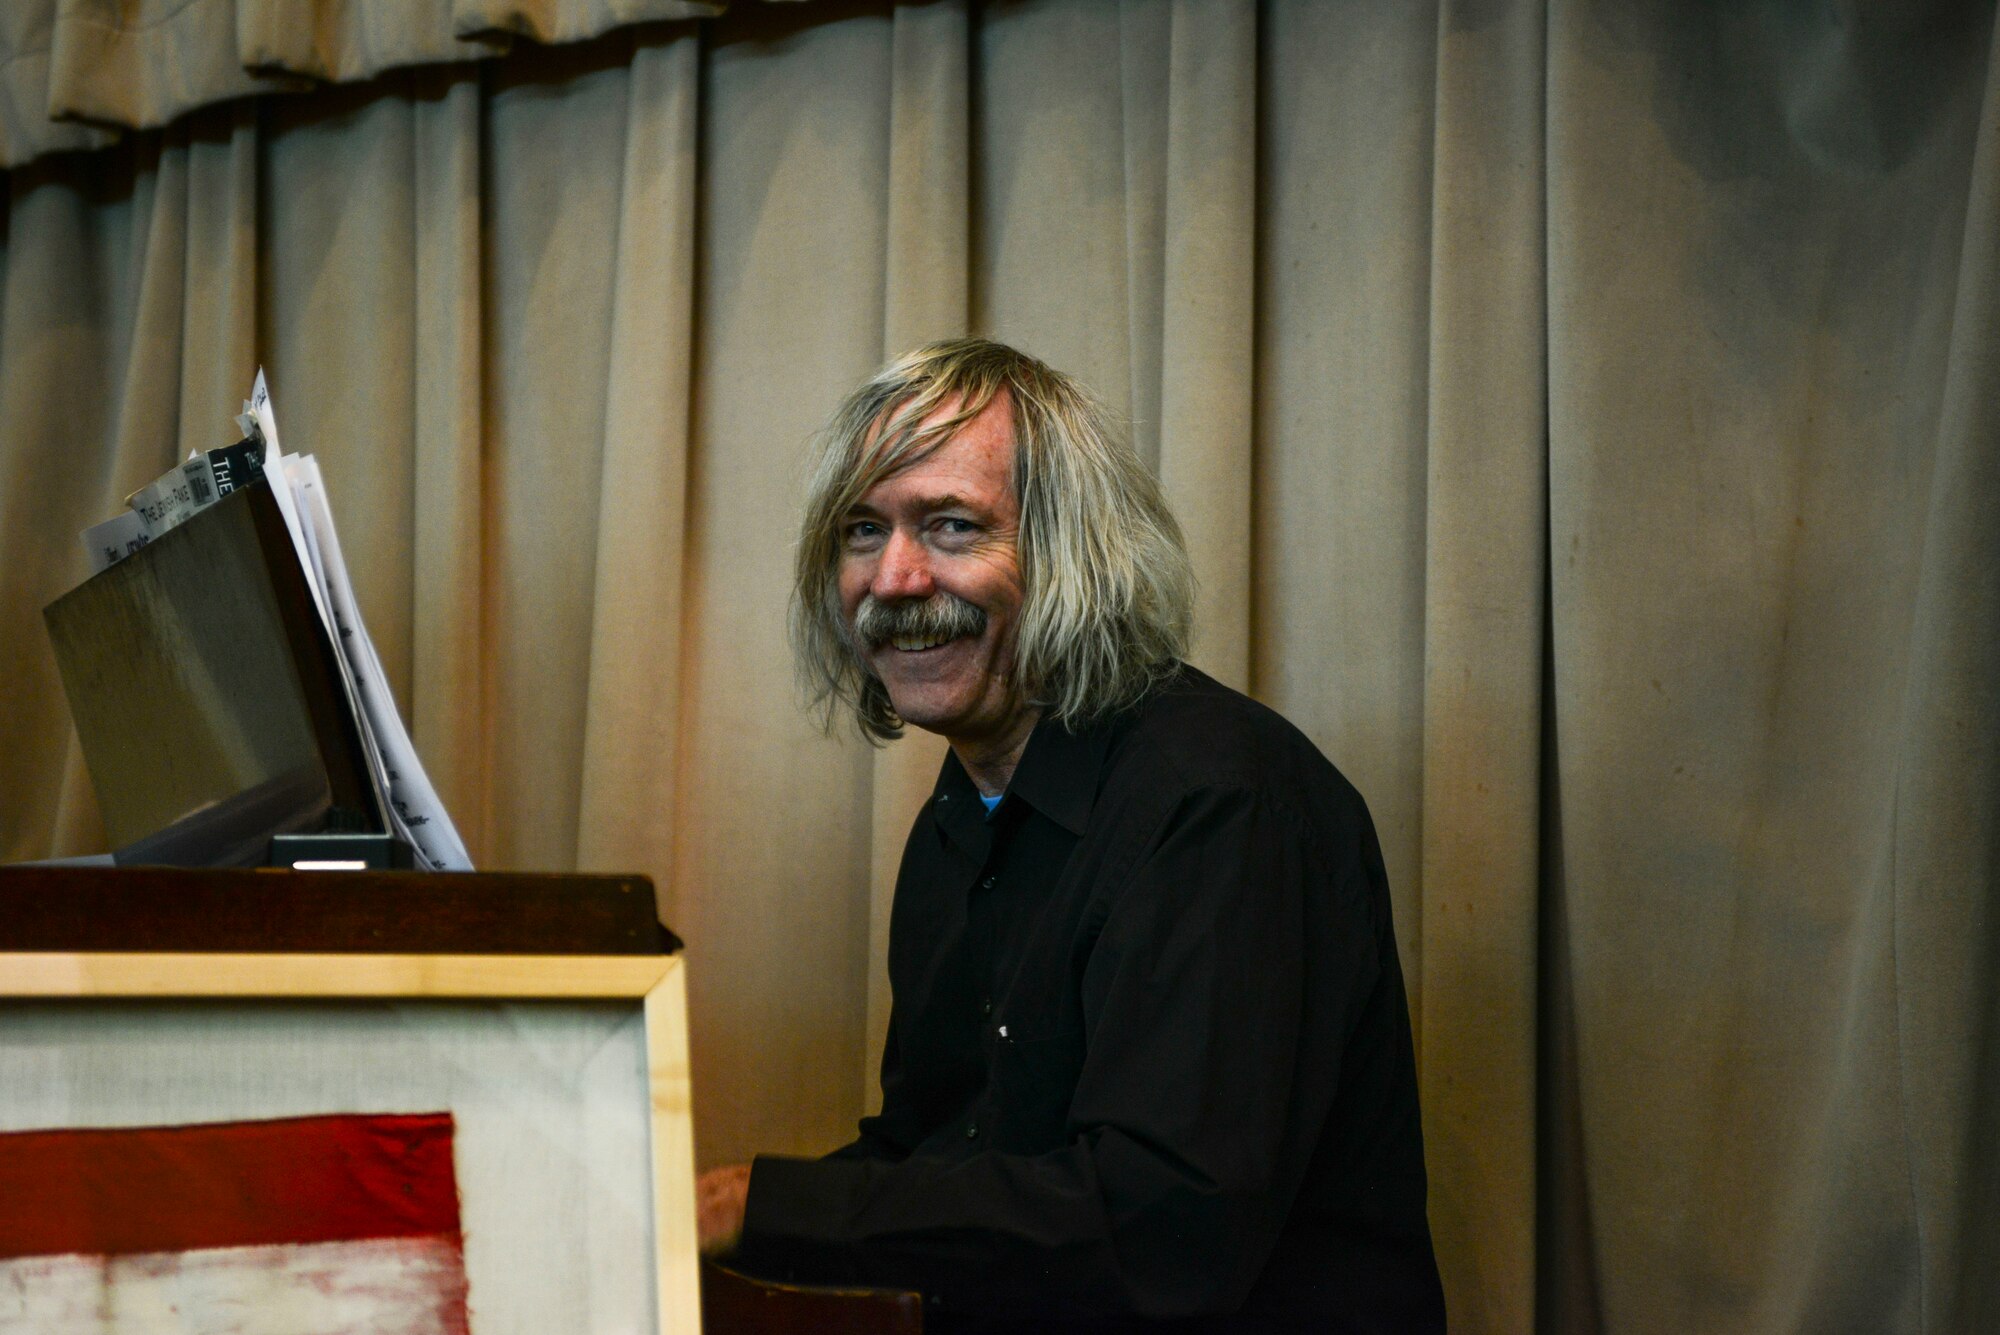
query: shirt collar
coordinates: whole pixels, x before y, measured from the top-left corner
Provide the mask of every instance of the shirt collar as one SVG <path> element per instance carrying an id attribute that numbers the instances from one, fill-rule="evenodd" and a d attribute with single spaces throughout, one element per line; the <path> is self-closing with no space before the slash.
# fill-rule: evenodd
<path id="1" fill-rule="evenodd" d="M 1111 727 L 1104 722 L 1076 733 L 1047 715 L 1036 724 L 1006 791 L 1073 834 L 1082 836 L 1096 797 L 1100 772 L 1111 741 Z M 947 749 L 931 802 L 935 818 L 947 834 L 976 856 L 983 856 L 991 837 L 990 825 L 977 789 L 952 750 Z M 999 819 L 1007 809 L 1004 802 L 993 818 Z"/>
<path id="2" fill-rule="evenodd" d="M 991 847 L 992 834 L 988 814 L 978 800 L 979 793 L 954 752 L 948 748 L 934 789 L 931 806 L 933 819 L 940 831 L 976 862 L 983 861 Z"/>
<path id="3" fill-rule="evenodd" d="M 1071 833 L 1082 836 L 1096 798 L 1101 768 L 1110 743 L 1110 729 L 1101 724 L 1076 733 L 1047 715 L 1037 723 L 1007 790 Z"/>

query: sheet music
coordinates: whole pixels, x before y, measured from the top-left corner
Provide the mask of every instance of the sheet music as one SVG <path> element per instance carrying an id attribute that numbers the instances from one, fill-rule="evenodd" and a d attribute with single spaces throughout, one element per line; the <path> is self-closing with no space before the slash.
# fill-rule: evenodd
<path id="1" fill-rule="evenodd" d="M 326 609 L 321 612 L 322 622 L 335 649 L 342 687 L 349 704 L 349 716 L 355 719 L 364 753 L 366 769 L 378 810 L 388 813 L 390 800 L 388 771 L 374 733 L 367 724 L 361 688 L 349 658 L 342 645 L 338 624 Z M 331 606 L 317 533 L 308 518 L 297 491 L 290 478 L 299 460 L 280 456 L 266 475 L 274 489 L 284 491 L 301 514 L 299 536 L 304 542 L 302 560 L 317 604 L 324 609 Z"/>
<path id="2" fill-rule="evenodd" d="M 207 454 L 197 451 L 186 462 L 128 498 L 130 510 L 83 533 L 94 574 L 113 565 L 255 476 L 259 461 L 306 579 L 316 612 L 334 648 L 342 686 L 364 750 L 368 776 L 391 832 L 411 844 L 417 865 L 424 870 L 472 870 L 470 858 L 418 756 L 388 688 L 381 662 L 360 614 L 316 458 L 283 453 L 265 374 L 259 367 L 243 413 L 235 418 L 247 441 Z"/>
<path id="3" fill-rule="evenodd" d="M 379 810 L 390 811 L 386 766 L 367 723 L 361 697 L 349 659 L 343 651 L 331 609 L 315 543 L 304 519 L 296 492 L 289 479 L 289 459 L 282 451 L 264 373 L 260 366 L 253 383 L 251 399 L 245 402 L 245 414 L 236 418 L 240 426 L 263 446 L 263 470 L 301 565 L 317 614 L 333 645 L 350 716 L 356 719 L 366 760 L 367 773 Z"/>
<path id="4" fill-rule="evenodd" d="M 317 463 L 311 455 L 286 459 L 286 477 L 297 497 L 308 534 L 315 540 L 318 569 L 332 610 L 335 642 L 351 675 L 361 706 L 360 715 L 371 749 L 384 767 L 388 801 L 385 808 L 394 832 L 411 844 L 421 867 L 432 870 L 472 870 L 472 865 L 461 839 L 425 771 L 390 694 L 378 654 L 359 614 Z"/>
<path id="5" fill-rule="evenodd" d="M 333 635 L 333 625 L 321 581 L 316 576 L 314 563 L 293 490 L 285 481 L 284 461 L 262 367 L 255 376 L 251 400 L 245 403 L 246 415 L 251 419 L 248 428 L 254 429 L 264 448 L 264 470 L 302 566 L 309 575 L 308 581 L 317 611 L 329 634 Z M 238 422 L 243 423 L 244 417 L 239 415 Z"/>

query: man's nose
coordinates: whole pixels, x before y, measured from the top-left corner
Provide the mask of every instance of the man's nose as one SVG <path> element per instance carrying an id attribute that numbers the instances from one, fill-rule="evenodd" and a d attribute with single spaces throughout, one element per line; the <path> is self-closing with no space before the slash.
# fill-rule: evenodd
<path id="1" fill-rule="evenodd" d="M 879 602 L 930 597 L 935 591 L 928 553 L 914 537 L 900 529 L 892 530 L 884 545 L 870 590 Z"/>

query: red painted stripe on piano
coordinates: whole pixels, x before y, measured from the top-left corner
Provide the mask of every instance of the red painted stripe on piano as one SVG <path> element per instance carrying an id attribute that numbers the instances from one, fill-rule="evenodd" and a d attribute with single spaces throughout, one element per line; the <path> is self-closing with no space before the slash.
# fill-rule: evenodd
<path id="1" fill-rule="evenodd" d="M 0 1134 L 0 1257 L 77 1253 L 108 1254 L 444 1234 L 459 1237 L 459 1209 L 452 1159 L 453 1120 L 449 1113 L 410 1115 L 341 1115 L 175 1127 L 46 1130 Z"/>

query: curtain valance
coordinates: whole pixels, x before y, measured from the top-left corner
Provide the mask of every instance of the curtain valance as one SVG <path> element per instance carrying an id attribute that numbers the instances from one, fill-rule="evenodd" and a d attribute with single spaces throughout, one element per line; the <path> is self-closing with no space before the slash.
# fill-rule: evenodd
<path id="1" fill-rule="evenodd" d="M 0 167 L 14 167 L 50 152 L 106 147 L 127 130 L 162 126 L 199 107 L 246 95 L 365 80 L 397 67 L 487 59 L 504 53 L 517 36 L 547 45 L 586 40 L 626 25 L 718 16 L 730 0 L 137 0 L 11 0 L 0 8 Z"/>

